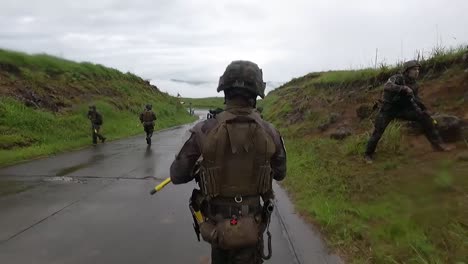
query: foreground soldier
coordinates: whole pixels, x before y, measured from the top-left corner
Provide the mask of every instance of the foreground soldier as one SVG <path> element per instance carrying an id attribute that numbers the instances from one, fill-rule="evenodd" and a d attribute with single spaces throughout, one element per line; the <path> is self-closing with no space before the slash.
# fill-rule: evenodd
<path id="1" fill-rule="evenodd" d="M 103 144 L 105 142 L 106 138 L 100 134 L 100 128 L 103 124 L 103 120 L 102 116 L 98 111 L 97 113 L 96 107 L 95 105 L 91 105 L 88 112 L 87 116 L 90 121 L 91 121 L 92 131 L 92 137 L 93 145 L 97 145 L 97 138 L 99 138 Z"/>
<path id="2" fill-rule="evenodd" d="M 155 121 L 157 120 L 155 113 L 152 110 L 152 105 L 148 104 L 145 107 L 145 109 L 140 115 L 139 119 L 143 126 L 146 133 L 146 141 L 148 145 L 151 145 L 151 138 L 153 134 L 155 125 Z"/>
<path id="3" fill-rule="evenodd" d="M 198 226 L 203 239 L 212 245 L 212 264 L 258 264 L 271 257 L 263 254 L 263 234 L 268 228 L 273 202 L 272 180 L 283 180 L 286 174 L 286 153 L 279 132 L 270 124 L 262 120 L 255 109 L 257 96 L 264 97 L 265 85 L 263 81 L 261 69 L 254 63 L 247 61 L 234 61 L 226 69 L 219 82 L 218 91 L 224 91 L 226 109 L 214 117 L 198 124 L 191 130 L 191 136 L 184 145 L 171 166 L 170 172 L 172 183 L 177 184 L 186 183 L 194 179 L 200 184 L 200 190 L 195 189 L 192 196 L 190 207 L 194 213 L 196 231 Z M 199 173 L 192 173 L 196 164 L 200 164 Z M 201 156 L 201 163 L 197 162 Z"/>
<path id="4" fill-rule="evenodd" d="M 426 137 L 431 144 L 434 150 L 439 151 L 449 150 L 442 145 L 441 139 L 435 127 L 434 122 L 418 95 L 419 86 L 416 81 L 419 75 L 420 65 L 417 61 L 409 61 L 404 63 L 403 67 L 402 74 L 397 74 L 389 78 L 384 87 L 383 105 L 375 121 L 375 128 L 368 142 L 365 154 L 365 159 L 367 163 L 372 163 L 373 155 L 380 139 L 389 123 L 396 118 L 418 122 L 423 128 L 424 133 Z"/>

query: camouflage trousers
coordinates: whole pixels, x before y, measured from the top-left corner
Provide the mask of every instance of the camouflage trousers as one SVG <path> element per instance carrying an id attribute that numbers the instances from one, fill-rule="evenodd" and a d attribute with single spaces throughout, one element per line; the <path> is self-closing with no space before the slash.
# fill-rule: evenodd
<path id="1" fill-rule="evenodd" d="M 147 138 L 151 138 L 153 134 L 154 130 L 154 122 L 151 122 L 151 124 L 145 124 L 143 125 L 144 129 L 145 133 L 146 131 L 146 136 Z"/>
<path id="2" fill-rule="evenodd" d="M 424 134 L 433 147 L 439 147 L 442 141 L 432 119 L 428 113 L 422 112 L 422 113 L 410 108 L 406 108 L 397 111 L 393 110 L 382 109 L 376 118 L 375 123 L 375 127 L 373 132 L 369 140 L 367 145 L 365 154 L 370 156 L 374 153 L 378 143 L 387 127 L 391 121 L 395 119 L 399 119 L 418 122 L 422 126 Z"/>
<path id="3" fill-rule="evenodd" d="M 97 140 L 99 137 L 99 140 L 104 141 L 105 139 L 105 137 L 100 134 L 100 126 L 95 124 L 93 124 L 92 127 L 92 136 L 93 144 L 97 144 Z"/>
<path id="4" fill-rule="evenodd" d="M 264 263 L 260 255 L 258 247 L 253 247 L 245 248 L 237 250 L 225 250 L 212 246 L 212 250 L 211 255 L 212 260 L 211 264 L 259 264 Z"/>

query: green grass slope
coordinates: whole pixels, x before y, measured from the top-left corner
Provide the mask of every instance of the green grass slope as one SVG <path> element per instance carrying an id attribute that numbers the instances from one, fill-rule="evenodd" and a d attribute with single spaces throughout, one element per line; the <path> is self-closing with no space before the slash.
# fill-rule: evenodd
<path id="1" fill-rule="evenodd" d="M 14 163 L 20 161 L 82 147 L 91 143 L 91 133 L 90 124 L 86 116 L 89 104 L 95 104 L 104 117 L 103 134 L 110 140 L 126 137 L 144 132 L 137 117 L 147 103 L 151 103 L 158 117 L 156 128 L 160 129 L 189 122 L 194 120 L 176 98 L 162 92 L 148 82 L 131 73 L 122 73 L 117 70 L 89 63 L 78 63 L 47 55 L 32 55 L 0 49 L 0 166 Z"/>
<path id="2" fill-rule="evenodd" d="M 371 119 L 360 120 L 356 115 L 356 108 L 361 105 L 371 106 L 381 96 L 383 84 L 387 78 L 398 71 L 398 67 L 385 67 L 376 69 L 314 73 L 295 79 L 270 93 L 263 103 L 265 118 L 275 124 L 283 134 L 288 152 L 288 174 L 284 184 L 301 214 L 319 227 L 323 232 L 331 247 L 339 251 L 349 263 L 468 263 L 467 245 L 468 237 L 468 168 L 467 158 L 468 138 L 453 144 L 458 148 L 450 153 L 434 153 L 423 137 L 407 134 L 406 122 L 395 122 L 390 125 L 379 145 L 377 160 L 369 166 L 362 159 L 365 145 L 373 126 Z M 458 115 L 467 122 L 468 116 L 468 74 L 467 47 L 453 50 L 440 50 L 422 62 L 421 91 L 423 99 L 432 111 Z M 341 141 L 330 139 L 330 133 L 341 125 L 352 128 L 353 135 Z"/>

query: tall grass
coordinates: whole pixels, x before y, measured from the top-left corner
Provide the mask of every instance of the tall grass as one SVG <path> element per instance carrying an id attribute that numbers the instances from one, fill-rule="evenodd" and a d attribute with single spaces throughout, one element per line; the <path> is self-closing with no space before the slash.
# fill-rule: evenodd
<path id="1" fill-rule="evenodd" d="M 338 87 L 345 84 L 352 84 L 356 82 L 365 83 L 375 86 L 382 83 L 392 75 L 400 71 L 402 63 L 400 62 L 394 65 L 389 65 L 382 63 L 378 69 L 370 68 L 351 70 L 334 71 L 310 73 L 302 77 L 292 79 L 291 81 L 284 84 L 273 92 L 274 93 L 286 87 L 294 87 L 307 88 L 316 86 L 319 87 Z M 449 68 L 453 65 L 462 63 L 461 58 L 464 54 L 468 53 L 468 46 L 462 46 L 449 48 L 439 47 L 434 48 L 430 53 L 425 56 L 418 55 L 413 59 L 419 59 L 422 66 L 422 74 L 439 71 Z"/>
<path id="2" fill-rule="evenodd" d="M 466 179 L 460 175 L 449 174 L 446 163 L 441 164 L 434 177 L 415 177 L 413 170 L 402 172 L 406 185 L 400 186 L 396 178 L 396 172 L 402 165 L 397 158 L 389 156 L 383 166 L 369 167 L 351 157 L 347 157 L 348 147 L 337 141 L 326 139 L 307 140 L 286 138 L 288 154 L 288 174 L 283 185 L 292 194 L 297 210 L 312 217 L 326 235 L 331 246 L 341 248 L 353 255 L 349 263 L 455 263 L 463 260 L 463 240 L 468 231 L 456 224 L 464 216 L 459 214 L 462 209 L 457 203 L 457 199 L 463 199 L 463 195 L 447 196 L 446 189 L 456 183 L 467 185 Z M 443 238 L 443 245 L 438 231 L 442 226 L 444 234 L 452 234 Z M 398 136 L 398 125 L 394 125 L 395 132 Z M 357 140 L 349 138 L 350 144 Z M 440 199 L 441 194 L 446 201 Z M 390 172 L 393 176 L 389 177 Z"/>

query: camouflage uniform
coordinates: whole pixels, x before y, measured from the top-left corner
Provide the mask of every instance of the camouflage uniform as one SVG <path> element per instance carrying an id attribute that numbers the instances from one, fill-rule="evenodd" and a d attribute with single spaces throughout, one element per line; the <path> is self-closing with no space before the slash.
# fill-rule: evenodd
<path id="1" fill-rule="evenodd" d="M 205 202 L 201 210 L 207 221 L 216 224 L 230 218 L 235 214 L 240 213 L 240 217 L 256 215 L 262 212 L 261 199 L 265 202 L 265 196 L 273 197 L 271 185 L 273 179 L 278 181 L 283 180 L 286 174 L 286 152 L 280 134 L 270 123 L 263 121 L 254 107 L 256 95 L 264 96 L 263 91 L 239 96 L 232 96 L 233 88 L 241 94 L 247 90 L 241 82 L 230 82 L 222 79 L 230 74 L 240 78 L 238 72 L 232 73 L 230 66 L 238 67 L 242 70 L 253 65 L 258 66 L 250 62 L 238 61 L 230 64 L 221 78 L 219 90 L 225 91 L 226 101 L 226 109 L 214 117 L 197 124 L 191 131 L 191 135 L 184 145 L 171 166 L 170 171 L 171 179 L 174 184 L 188 183 L 194 179 L 198 181 L 204 196 Z M 260 246 L 263 244 L 259 241 L 254 245 L 238 248 L 224 248 L 215 242 L 210 241 L 204 239 L 212 244 L 212 264 L 219 264 L 239 263 L 248 264 L 257 264 L 263 262 Z M 248 120 L 248 125 L 241 124 L 239 130 L 229 135 L 229 140 L 223 141 L 226 137 L 220 141 L 210 142 L 212 134 L 224 129 L 228 132 L 242 120 Z M 200 157 L 202 157 L 201 166 L 203 172 L 198 179 L 191 173 Z M 259 172 L 255 169 L 251 170 L 251 164 L 254 168 L 258 164 L 268 164 L 260 167 L 265 169 L 265 178 L 259 177 Z M 256 127 L 255 131 L 259 133 L 252 136 L 237 136 L 241 134 L 250 135 L 249 129 L 242 127 Z M 267 179 L 262 192 L 256 192 L 260 187 L 257 179 Z M 252 155 L 261 159 L 268 157 L 265 163 L 257 158 L 251 159 Z M 207 180 L 212 174 L 215 179 L 214 183 Z M 265 231 L 266 225 L 259 229 L 261 234 Z M 239 202 L 234 194 L 244 198 Z M 219 142 L 226 142 L 221 147 Z M 210 173 L 219 169 L 218 173 Z"/>
<path id="2" fill-rule="evenodd" d="M 441 140 L 435 127 L 434 122 L 430 115 L 427 113 L 427 109 L 421 100 L 418 94 L 419 90 L 419 86 L 415 79 L 410 78 L 407 74 L 408 70 L 414 67 L 421 67 L 418 63 L 414 61 L 405 62 L 403 73 L 391 76 L 384 86 L 383 104 L 375 121 L 375 127 L 366 147 L 366 157 L 372 157 L 379 141 L 389 123 L 395 119 L 400 119 L 418 122 L 423 128 L 424 134 L 433 147 L 437 150 L 442 149 L 441 145 Z M 411 88 L 413 96 L 409 95 L 404 91 L 405 86 Z"/>
<path id="3" fill-rule="evenodd" d="M 100 134 L 100 128 L 102 124 L 102 115 L 98 112 L 96 111 L 96 107 L 94 106 L 90 106 L 87 116 L 90 121 L 91 121 L 92 137 L 93 144 L 97 144 L 97 140 L 98 138 L 104 143 L 106 139 L 105 137 Z"/>
<path id="4" fill-rule="evenodd" d="M 147 105 L 145 110 L 141 113 L 139 118 L 141 123 L 143 124 L 144 130 L 146 133 L 146 140 L 149 145 L 151 144 L 151 138 L 153 134 L 155 125 L 155 120 L 156 122 L 157 118 L 155 114 L 151 109 L 151 105 Z"/>

